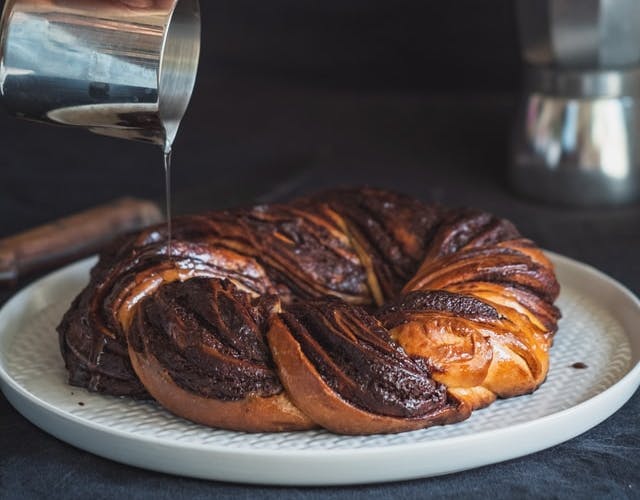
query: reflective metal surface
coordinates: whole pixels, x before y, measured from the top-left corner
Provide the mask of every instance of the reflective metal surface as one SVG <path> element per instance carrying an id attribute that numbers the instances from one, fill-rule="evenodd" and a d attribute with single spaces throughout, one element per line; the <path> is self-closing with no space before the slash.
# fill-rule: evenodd
<path id="1" fill-rule="evenodd" d="M 523 59 L 526 64 L 525 86 L 514 128 L 512 158 L 509 174 L 512 186 L 519 192 L 540 200 L 576 205 L 607 205 L 640 201 L 640 157 L 638 153 L 640 132 L 640 0 L 518 0 L 517 7 Z"/>
<path id="2" fill-rule="evenodd" d="M 591 98 L 614 97 L 640 97 L 640 66 L 627 69 L 611 70 L 569 70 L 552 67 L 525 67 L 526 88 L 536 92 L 555 96 Z"/>
<path id="3" fill-rule="evenodd" d="M 638 135 L 640 123 L 640 108 L 637 100 L 630 97 L 588 99 L 553 97 L 533 93 L 523 103 L 516 123 L 525 125 L 516 131 L 514 147 L 514 159 L 510 173 L 512 183 L 520 192 L 537 199 L 574 205 L 600 205 L 631 202 L 640 198 L 640 156 L 638 150 Z"/>
<path id="4" fill-rule="evenodd" d="M 200 16 L 198 0 L 7 0 L 2 18 L 0 40 L 0 94 L 7 109 L 14 115 L 29 119 L 86 128 L 100 134 L 170 145 L 173 141 L 180 121 L 186 109 L 195 83 L 200 45 Z"/>
<path id="5" fill-rule="evenodd" d="M 636 0 L 518 0 L 516 4 L 524 60 L 531 65 L 547 65 L 567 69 L 619 68 L 640 63 L 640 2 Z"/>

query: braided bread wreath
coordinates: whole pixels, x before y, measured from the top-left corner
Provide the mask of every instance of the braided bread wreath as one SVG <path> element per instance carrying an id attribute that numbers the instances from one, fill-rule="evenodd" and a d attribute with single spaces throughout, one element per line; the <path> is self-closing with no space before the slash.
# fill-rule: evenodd
<path id="1" fill-rule="evenodd" d="M 560 314 L 553 304 L 560 290 L 550 262 L 532 242 L 522 237 L 511 223 L 483 212 L 430 205 L 398 194 L 368 188 L 332 191 L 290 202 L 176 218 L 170 260 L 167 256 L 166 229 L 162 224 L 121 240 L 103 254 L 91 273 L 90 284 L 78 295 L 57 329 L 70 383 L 106 394 L 154 399 L 175 414 L 205 425 L 241 431 L 286 431 L 323 427 L 333 432 L 349 434 L 393 433 L 460 421 L 496 400 L 532 392 L 544 381 L 548 368 L 548 353 Z"/>

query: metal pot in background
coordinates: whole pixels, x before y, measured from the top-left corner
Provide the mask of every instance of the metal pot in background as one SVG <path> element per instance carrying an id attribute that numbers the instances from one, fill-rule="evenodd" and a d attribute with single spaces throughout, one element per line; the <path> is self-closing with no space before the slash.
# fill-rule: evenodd
<path id="1" fill-rule="evenodd" d="M 517 11 L 525 70 L 525 86 L 514 128 L 510 181 L 517 191 L 527 196 L 544 201 L 583 206 L 623 204 L 640 200 L 640 0 L 517 0 Z"/>

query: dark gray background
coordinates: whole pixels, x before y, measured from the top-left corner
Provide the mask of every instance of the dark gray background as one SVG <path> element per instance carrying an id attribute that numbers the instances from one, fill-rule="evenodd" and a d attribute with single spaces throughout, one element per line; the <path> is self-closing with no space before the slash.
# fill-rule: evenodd
<path id="1" fill-rule="evenodd" d="M 183 212 L 261 200 L 282 199 L 326 186 L 368 184 L 402 190 L 426 200 L 480 207 L 513 219 L 523 231 L 546 248 L 592 264 L 640 293 L 640 211 L 637 205 L 614 209 L 573 209 L 544 205 L 517 197 L 505 183 L 508 141 L 516 101 L 520 69 L 511 1 L 503 0 L 439 2 L 400 1 L 377 3 L 363 1 L 203 0 L 204 48 L 196 91 L 175 146 L 174 185 L 176 211 Z M 48 497 L 57 498 L 174 498 L 178 497 L 291 498 L 515 497 L 640 498 L 640 397 L 637 393 L 621 411 L 581 437 L 529 457 L 444 477 L 390 484 L 345 488 L 260 488 L 179 478 L 124 466 L 80 451 L 45 434 L 23 418 L 0 395 L 0 498 Z M 18 121 L 0 113 L 0 237 L 126 194 L 162 200 L 164 189 L 160 151 L 150 146 L 95 136 L 85 132 Z M 1 303 L 13 292 L 0 292 Z"/>

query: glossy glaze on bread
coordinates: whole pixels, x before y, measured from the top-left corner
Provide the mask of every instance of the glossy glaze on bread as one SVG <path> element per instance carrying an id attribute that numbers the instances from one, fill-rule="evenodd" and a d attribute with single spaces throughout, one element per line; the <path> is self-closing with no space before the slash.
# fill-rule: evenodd
<path id="1" fill-rule="evenodd" d="M 550 262 L 532 242 L 522 237 L 511 223 L 480 211 L 448 209 L 389 192 L 366 188 L 333 191 L 283 204 L 266 205 L 174 219 L 172 258 L 167 257 L 165 226 L 156 226 L 119 241 L 100 257 L 89 283 L 72 304 L 58 329 L 70 383 L 107 394 L 145 398 L 150 396 L 176 414 L 207 425 L 245 431 L 299 430 L 320 426 L 334 432 L 352 434 L 397 432 L 459 421 L 499 397 L 510 397 L 533 391 L 546 379 L 548 355 L 560 313 L 553 304 L 560 290 Z"/>

